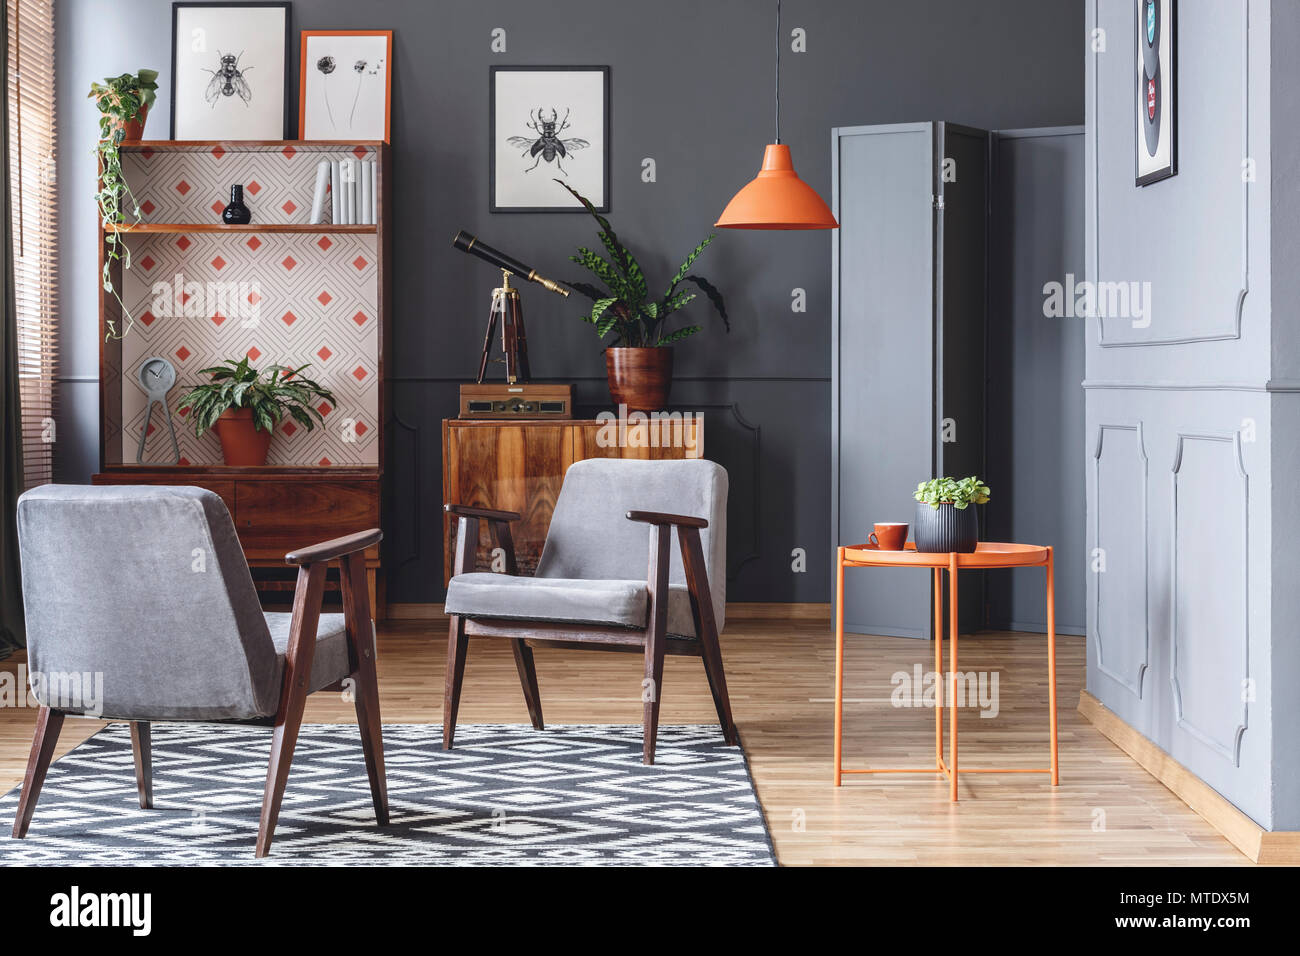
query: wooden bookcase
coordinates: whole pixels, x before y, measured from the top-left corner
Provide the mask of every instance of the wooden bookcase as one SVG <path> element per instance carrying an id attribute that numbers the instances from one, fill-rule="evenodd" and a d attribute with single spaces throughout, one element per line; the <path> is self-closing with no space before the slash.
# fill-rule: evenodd
<path id="1" fill-rule="evenodd" d="M 610 423 L 597 420 L 483 420 L 449 419 L 443 420 L 443 502 L 519 512 L 522 518 L 511 527 L 520 572 L 531 575 L 538 563 L 566 470 L 574 462 L 591 458 L 621 458 L 651 460 L 673 460 L 704 457 L 704 421 L 698 416 L 674 424 L 630 423 L 622 441 L 612 444 L 607 440 Z M 444 512 L 444 586 L 451 578 L 457 523 Z M 481 523 L 477 566 L 487 568 L 492 556 L 486 521 Z"/>
<path id="2" fill-rule="evenodd" d="M 384 433 L 391 392 L 384 370 L 390 348 L 391 230 L 390 149 L 384 142 L 285 141 L 221 142 L 146 141 L 122 144 L 122 171 L 145 221 L 121 229 L 132 261 L 128 270 L 113 262 L 109 273 L 121 299 L 100 288 L 100 327 L 131 325 L 125 336 L 100 340 L 100 470 L 94 484 L 193 484 L 215 491 L 227 504 L 260 589 L 274 591 L 293 586 L 269 569 L 284 569 L 284 553 L 314 542 L 384 524 Z M 336 394 L 336 405 L 322 408 L 326 424 L 308 432 L 290 421 L 281 423 L 273 437 L 268 465 L 255 468 L 225 466 L 215 434 L 197 438 L 176 406 L 189 387 L 203 381 L 197 370 L 248 354 L 257 365 L 312 363 L 311 375 Z M 308 224 L 318 162 L 347 157 L 376 162 L 377 223 L 362 225 Z M 178 379 L 166 398 L 181 450 L 181 463 L 172 465 L 169 433 L 155 406 L 142 464 L 136 461 L 137 441 L 144 421 L 145 395 L 136 378 L 141 362 L 157 355 L 170 360 Z M 220 215 L 233 184 L 241 184 L 254 221 L 246 226 L 224 226 Z M 378 547 L 366 554 L 372 606 L 383 616 L 382 561 Z M 108 227 L 100 227 L 100 273 L 106 261 Z"/>

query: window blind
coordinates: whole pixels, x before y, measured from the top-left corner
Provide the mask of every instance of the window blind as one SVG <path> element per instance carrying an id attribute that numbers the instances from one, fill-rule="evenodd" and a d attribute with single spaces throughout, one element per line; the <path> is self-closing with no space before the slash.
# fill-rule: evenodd
<path id="1" fill-rule="evenodd" d="M 56 152 L 53 0 L 8 0 L 8 84 L 10 185 L 25 479 L 27 488 L 53 480 L 54 440 L 58 300 L 57 199 L 55 192 L 55 162 Z"/>

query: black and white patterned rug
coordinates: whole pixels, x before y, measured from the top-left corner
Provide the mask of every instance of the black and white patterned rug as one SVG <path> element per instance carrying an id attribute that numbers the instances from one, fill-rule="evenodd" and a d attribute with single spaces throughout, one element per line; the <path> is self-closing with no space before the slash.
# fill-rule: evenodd
<path id="1" fill-rule="evenodd" d="M 153 810 L 138 808 L 128 724 L 113 724 L 52 764 L 26 840 L 0 836 L 0 865 L 143 865 L 147 866 L 258 865 L 726 865 L 775 866 L 775 858 L 741 748 L 725 746 L 717 726 L 661 726 L 655 766 L 642 766 L 640 725 L 558 726 L 539 731 L 523 725 L 463 725 L 457 729 L 456 750 L 441 750 L 441 725 L 386 725 L 383 729 L 391 823 L 382 829 L 375 824 L 357 727 L 349 724 L 313 724 L 302 727 L 270 856 L 259 862 L 253 855 L 270 742 L 269 729 L 224 725 L 157 724 L 153 726 Z M 14 816 L 19 790 L 0 798 L 0 816 L 6 833 Z"/>

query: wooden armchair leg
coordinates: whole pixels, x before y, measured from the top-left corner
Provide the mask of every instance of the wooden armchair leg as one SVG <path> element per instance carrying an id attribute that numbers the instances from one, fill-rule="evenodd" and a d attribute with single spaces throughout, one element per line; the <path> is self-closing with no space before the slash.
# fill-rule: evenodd
<path id="1" fill-rule="evenodd" d="M 43 706 L 39 709 L 36 729 L 15 817 L 12 834 L 14 838 L 20 839 L 26 836 L 38 798 L 50 764 L 64 720 L 64 713 Z"/>
<path id="2" fill-rule="evenodd" d="M 136 779 L 140 809 L 149 809 L 153 807 L 152 791 L 151 730 L 150 723 L 143 721 L 132 721 L 130 727 Z"/>
<path id="3" fill-rule="evenodd" d="M 326 563 L 318 562 L 300 568 L 294 600 L 289 641 L 284 664 L 284 671 L 279 708 L 276 715 L 255 856 L 261 858 L 268 855 L 278 817 L 305 706 L 325 583 Z"/>
<path id="4" fill-rule="evenodd" d="M 534 729 L 543 730 L 544 726 L 541 702 L 532 650 L 523 639 L 516 639 L 511 641 L 516 666 L 521 683 L 530 719 Z"/>
<path id="5" fill-rule="evenodd" d="M 716 631 L 701 637 L 701 648 L 705 669 L 714 703 L 726 744 L 735 746 L 738 742 L 737 735 L 730 707 L 729 698 L 724 674 L 718 637 Z"/>
<path id="6" fill-rule="evenodd" d="M 679 541 L 689 590 L 696 633 L 700 641 L 702 657 L 725 742 L 734 746 L 738 741 L 730 706 L 715 617 L 699 531 L 693 528 L 679 528 Z"/>
<path id="7" fill-rule="evenodd" d="M 340 571 L 341 586 L 347 630 L 356 682 L 354 703 L 377 823 L 383 827 L 389 823 L 388 802 L 374 642 L 374 634 L 366 584 L 367 572 L 362 555 L 354 554 L 344 559 Z"/>
<path id="8" fill-rule="evenodd" d="M 649 603 L 649 618 L 646 633 L 645 658 L 645 678 L 642 689 L 644 705 L 643 716 L 643 764 L 650 765 L 654 763 L 660 707 L 665 654 L 667 643 L 667 627 L 668 581 L 671 528 L 665 524 L 653 528 L 651 532 L 647 578 Z"/>
<path id="9" fill-rule="evenodd" d="M 443 750 L 451 750 L 453 746 L 459 703 L 462 689 L 468 640 L 465 630 L 464 618 L 454 614 L 450 619 L 444 691 L 443 718 Z"/>
<path id="10" fill-rule="evenodd" d="M 644 708 L 643 715 L 643 765 L 653 765 L 655 756 L 666 645 L 666 634 L 661 632 L 657 635 L 652 635 L 647 642 L 645 653 L 645 681 L 643 685 Z"/>

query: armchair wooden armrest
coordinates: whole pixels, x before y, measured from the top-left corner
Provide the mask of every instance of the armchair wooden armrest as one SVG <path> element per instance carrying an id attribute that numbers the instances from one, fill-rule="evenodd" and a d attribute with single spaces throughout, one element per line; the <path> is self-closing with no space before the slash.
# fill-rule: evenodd
<path id="1" fill-rule="evenodd" d="M 656 512 L 636 511 L 627 511 L 626 518 L 630 520 L 659 526 L 668 525 L 699 529 L 708 528 L 708 521 L 703 518 Z"/>
<path id="2" fill-rule="evenodd" d="M 516 512 L 445 503 L 444 510 L 458 521 L 456 547 L 452 572 L 453 576 L 475 571 L 479 536 L 478 521 L 487 520 L 492 547 L 503 551 L 505 559 L 505 573 L 513 575 L 518 573 L 518 569 L 510 523 L 519 520 L 522 516 Z"/>
<path id="3" fill-rule="evenodd" d="M 447 503 L 443 509 L 448 513 L 458 517 L 469 517 L 503 521 L 515 521 L 521 518 L 520 513 Z"/>
<path id="4" fill-rule="evenodd" d="M 383 535 L 381 529 L 375 528 L 311 545 L 294 551 L 286 555 L 286 563 L 300 566 L 320 562 L 327 562 L 356 552 L 363 551 L 382 540 Z"/>

